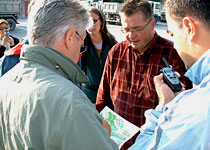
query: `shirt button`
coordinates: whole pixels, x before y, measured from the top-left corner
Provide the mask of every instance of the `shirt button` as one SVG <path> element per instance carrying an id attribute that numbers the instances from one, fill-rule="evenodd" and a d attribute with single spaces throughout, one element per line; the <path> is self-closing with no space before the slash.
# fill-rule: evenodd
<path id="1" fill-rule="evenodd" d="M 57 69 L 61 68 L 60 67 L 58 64 L 54 67 Z"/>
<path id="2" fill-rule="evenodd" d="M 13 80 L 14 82 L 16 80 L 18 76 L 14 76 L 10 78 Z"/>
<path id="3" fill-rule="evenodd" d="M 138 72 L 136 72 L 136 75 L 138 75 Z"/>
<path id="4" fill-rule="evenodd" d="M 134 92 L 137 90 L 133 89 L 133 93 Z"/>

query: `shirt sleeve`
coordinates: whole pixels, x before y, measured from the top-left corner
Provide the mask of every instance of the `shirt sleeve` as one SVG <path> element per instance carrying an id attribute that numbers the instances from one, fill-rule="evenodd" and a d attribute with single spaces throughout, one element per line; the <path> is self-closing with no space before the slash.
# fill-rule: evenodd
<path id="1" fill-rule="evenodd" d="M 0 61 L 0 65 L 1 71 L 0 76 L 2 76 L 15 66 L 18 62 L 19 64 L 19 59 L 20 55 L 13 55 L 9 56 L 5 56 L 1 58 L 3 59 L 1 63 Z"/>
<path id="2" fill-rule="evenodd" d="M 207 101 L 207 97 L 209 97 L 209 93 L 202 89 L 197 91 L 195 89 L 180 93 L 176 98 L 175 98 L 171 104 L 165 105 L 169 108 L 163 107 L 158 107 L 154 110 L 150 109 L 145 113 L 146 119 L 146 124 L 142 126 L 140 135 L 139 135 L 134 144 L 129 150 L 141 150 L 139 149 L 146 150 L 180 150 L 187 149 L 194 150 L 209 149 L 210 140 L 209 131 L 209 123 L 210 125 L 209 118 L 209 98 Z"/>
<path id="3" fill-rule="evenodd" d="M 6 49 L 7 48 L 2 45 L 0 45 L 0 58 L 3 56 Z"/>
<path id="4" fill-rule="evenodd" d="M 111 93 L 110 91 L 110 87 L 112 75 L 111 76 L 112 67 L 111 63 L 112 57 L 113 53 L 112 55 L 113 47 L 109 52 L 109 53 L 106 60 L 104 69 L 100 83 L 97 96 L 96 103 L 96 108 L 99 112 L 106 106 L 107 106 L 111 109 L 115 109 L 114 108 L 111 98 L 110 93 Z"/>
<path id="5" fill-rule="evenodd" d="M 129 149 L 130 150 L 132 150 L 149 149 L 149 148 L 155 137 L 155 128 L 156 128 L 158 124 L 158 120 L 160 116 L 163 112 L 167 110 L 167 107 L 161 105 L 157 105 L 155 111 L 154 109 L 150 109 L 146 111 L 145 112 L 146 122 L 141 128 L 141 132 L 137 138 L 135 142 Z"/>
<path id="6" fill-rule="evenodd" d="M 114 141 L 110 139 L 108 133 L 103 126 L 103 121 L 101 117 L 99 115 L 97 111 L 87 107 L 83 107 L 83 109 L 75 110 L 74 116 L 73 119 L 69 119 L 70 121 L 71 126 L 67 132 L 66 137 L 63 138 L 66 146 L 66 149 L 81 150 L 95 150 L 93 149 L 102 150 L 117 150 L 119 149 L 117 145 Z M 74 123 L 72 125 L 71 121 L 72 122 Z"/>
<path id="7" fill-rule="evenodd" d="M 17 45 L 20 41 L 19 39 L 10 35 L 10 38 L 11 36 L 14 42 L 14 44 L 15 45 L 11 46 L 11 48 Z"/>
<path id="8" fill-rule="evenodd" d="M 41 131 L 42 137 L 43 139 L 44 149 L 48 149 L 71 150 L 119 150 L 118 145 L 112 140 L 110 138 L 107 131 L 103 126 L 103 120 L 95 108 L 92 104 L 82 92 L 82 94 L 78 91 L 70 92 L 64 97 L 58 100 L 54 100 L 49 104 L 50 101 L 45 102 L 44 107 L 39 108 L 38 112 L 43 112 L 42 125 L 40 125 Z M 67 99 L 69 97 L 75 98 L 73 101 Z M 35 131 L 40 130 L 37 126 Z M 40 106 L 43 106 L 42 102 Z"/>

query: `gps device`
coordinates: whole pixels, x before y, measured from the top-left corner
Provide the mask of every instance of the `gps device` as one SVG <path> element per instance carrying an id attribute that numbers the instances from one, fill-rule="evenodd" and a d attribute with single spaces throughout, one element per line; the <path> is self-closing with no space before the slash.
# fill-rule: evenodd
<path id="1" fill-rule="evenodd" d="M 176 74 L 172 68 L 170 66 L 167 61 L 163 56 L 162 59 L 164 62 L 166 66 L 166 67 L 161 69 L 160 72 L 161 73 L 163 73 L 163 81 L 166 82 L 164 83 L 168 85 L 173 92 L 177 92 L 181 91 L 182 87 L 181 83 L 178 78 Z"/>

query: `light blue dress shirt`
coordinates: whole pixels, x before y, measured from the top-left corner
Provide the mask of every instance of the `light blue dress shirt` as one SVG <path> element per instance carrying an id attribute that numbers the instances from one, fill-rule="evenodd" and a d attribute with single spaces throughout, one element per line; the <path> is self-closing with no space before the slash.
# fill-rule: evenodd
<path id="1" fill-rule="evenodd" d="M 134 144 L 128 150 L 190 150 L 210 150 L 210 50 L 208 50 L 203 56 L 199 58 L 193 66 L 187 71 L 185 75 L 196 85 L 194 88 L 185 91 L 176 96 L 171 102 L 164 106 L 158 105 L 154 111 L 154 109 L 150 109 L 145 112 L 146 122 L 141 128 L 141 133 L 137 138 Z"/>

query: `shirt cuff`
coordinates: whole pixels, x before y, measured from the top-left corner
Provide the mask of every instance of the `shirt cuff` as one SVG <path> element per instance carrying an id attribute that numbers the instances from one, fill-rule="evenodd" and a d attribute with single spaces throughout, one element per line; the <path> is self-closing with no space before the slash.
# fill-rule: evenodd
<path id="1" fill-rule="evenodd" d="M 157 105 L 155 109 L 156 111 L 165 112 L 168 108 L 165 106 L 161 105 Z"/>

